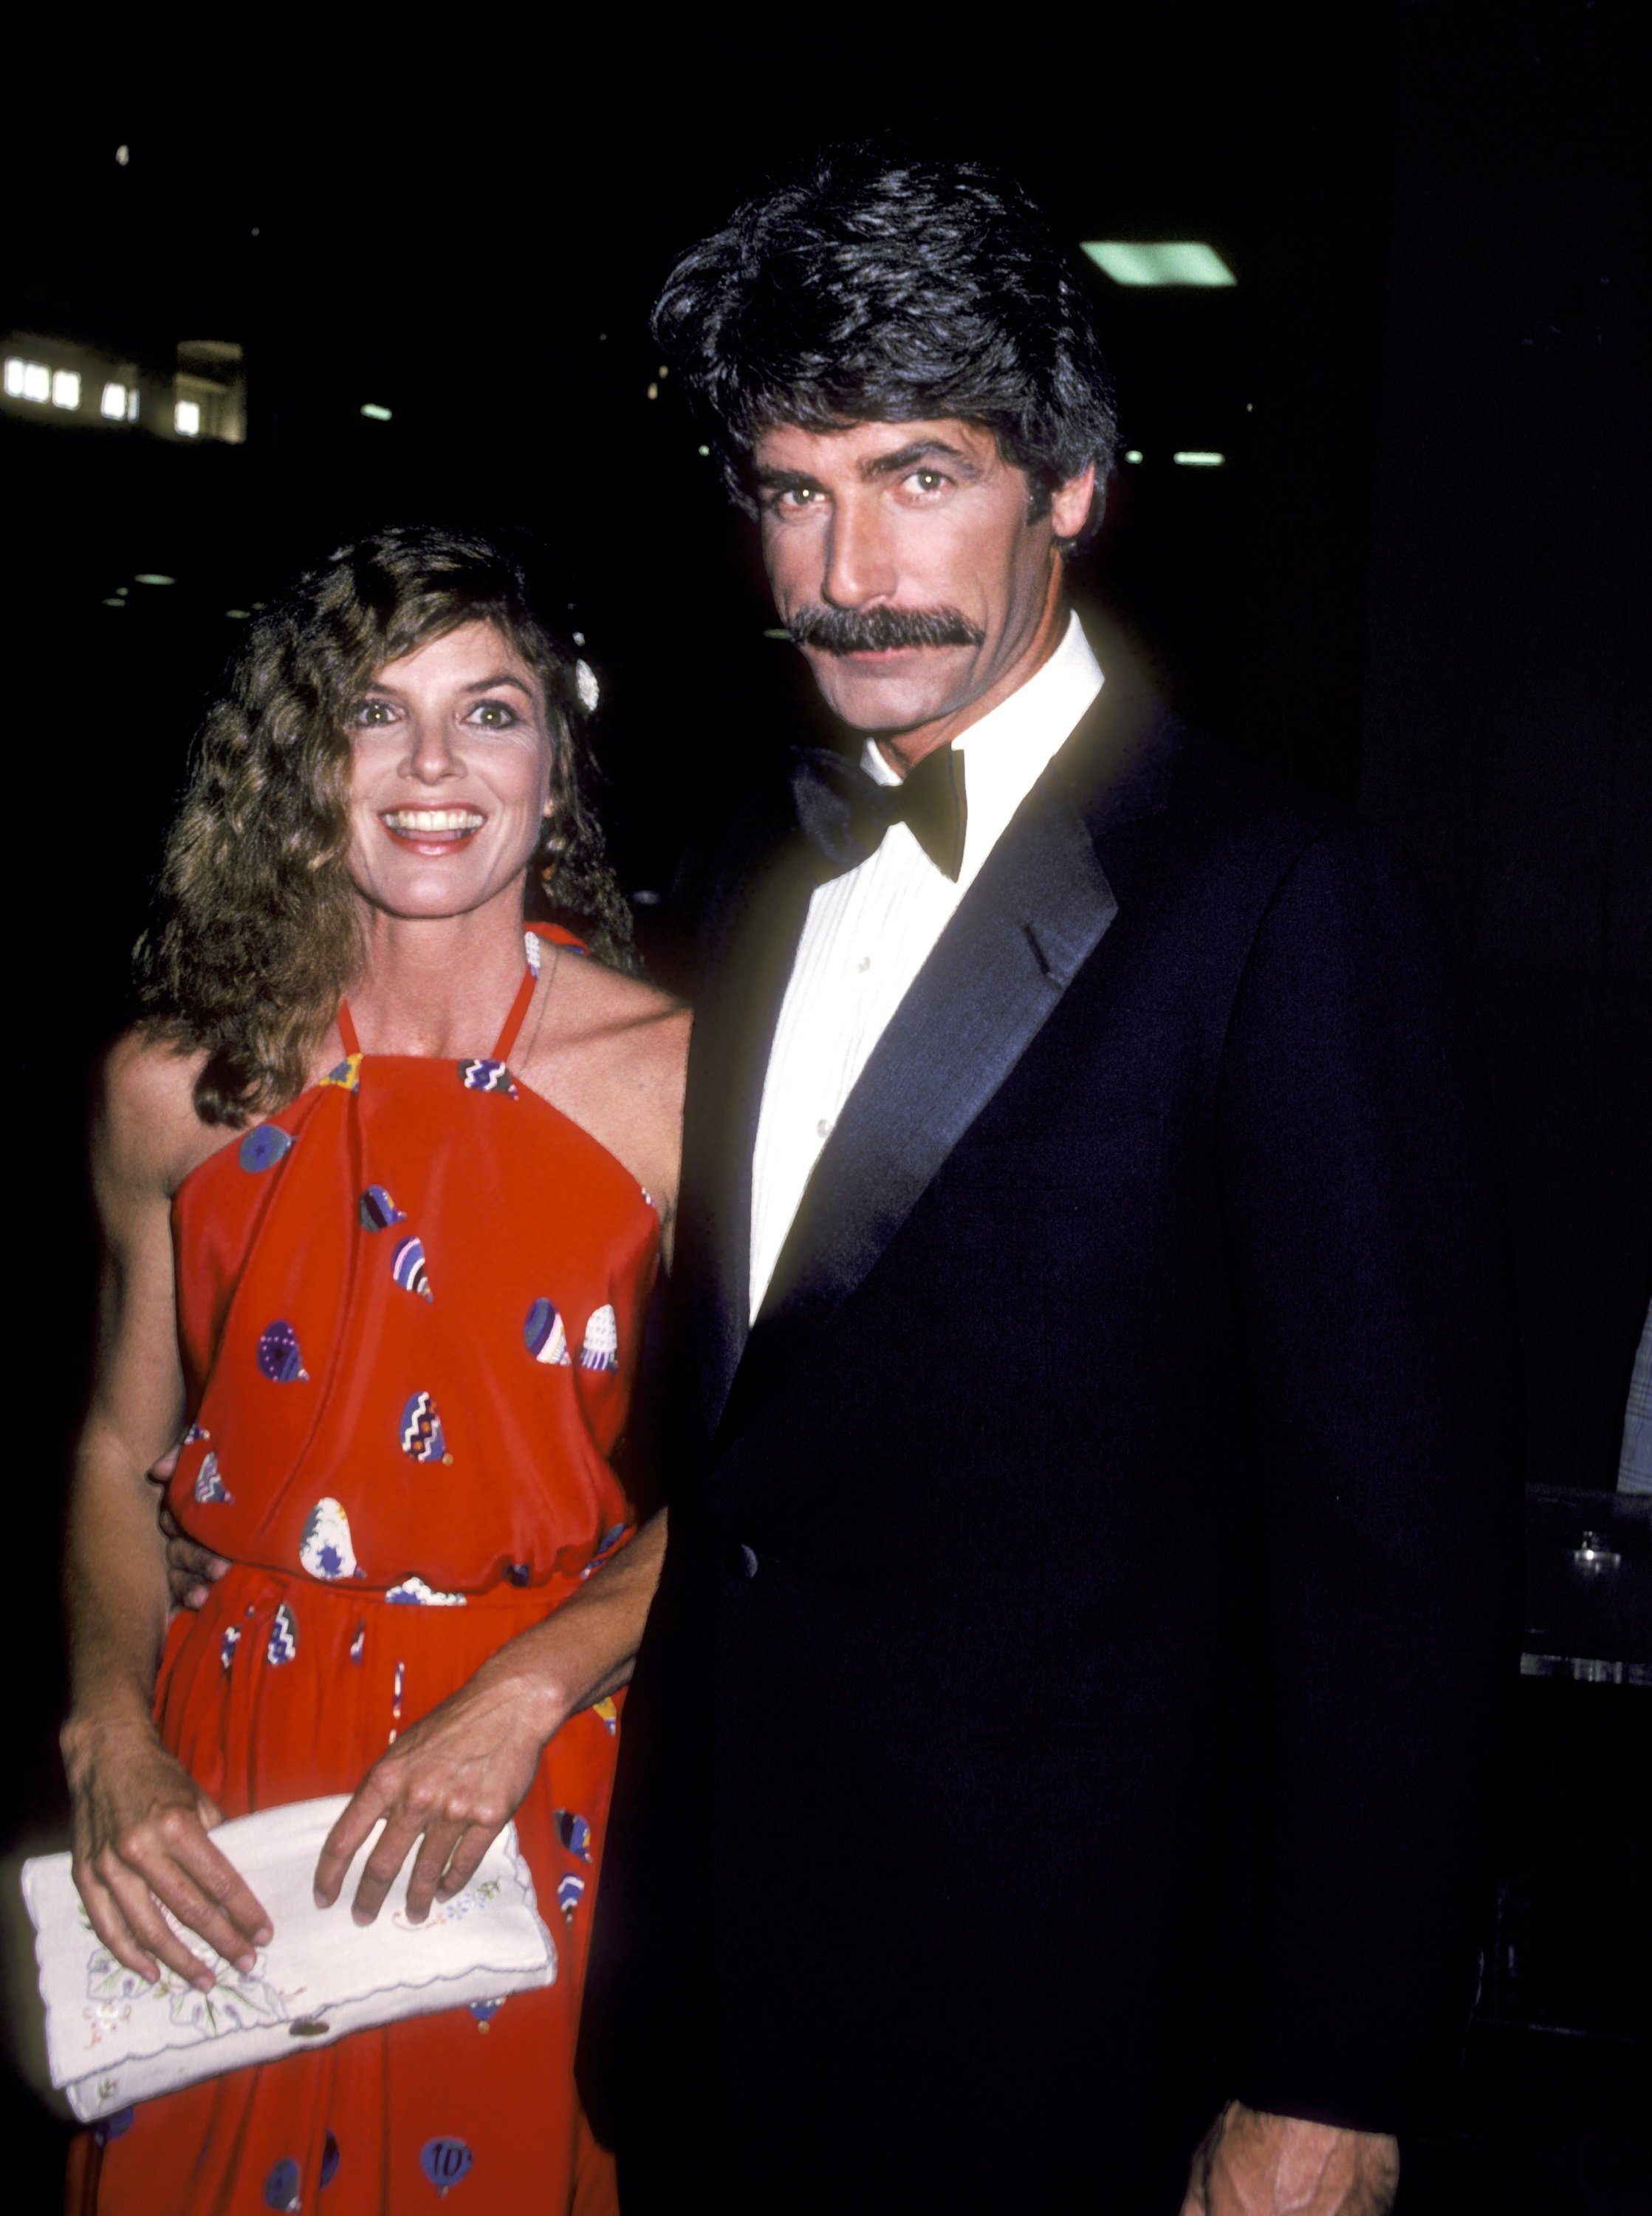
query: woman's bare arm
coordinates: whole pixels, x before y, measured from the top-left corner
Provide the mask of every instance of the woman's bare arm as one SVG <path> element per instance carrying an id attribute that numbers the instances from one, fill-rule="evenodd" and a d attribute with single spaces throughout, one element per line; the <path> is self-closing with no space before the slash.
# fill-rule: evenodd
<path id="1" fill-rule="evenodd" d="M 93 1185 L 105 1248 L 99 1351 L 91 1400 L 75 1457 L 65 1572 L 71 1700 L 61 1740 L 73 1800 L 75 1875 L 95 1930 L 120 1962 L 152 1979 L 162 1965 L 200 1985 L 213 1982 L 204 1965 L 166 1926 L 157 1900 L 228 1958 L 247 1965 L 269 1933 L 265 1912 L 206 1833 L 221 1814 L 162 1745 L 150 1714 L 167 1613 L 167 1574 L 148 1468 L 178 1437 L 185 1394 L 177 1349 L 169 1209 L 180 1171 L 202 1148 L 189 1101 L 188 1066 L 132 1037 L 111 1055 L 93 1147 Z"/>

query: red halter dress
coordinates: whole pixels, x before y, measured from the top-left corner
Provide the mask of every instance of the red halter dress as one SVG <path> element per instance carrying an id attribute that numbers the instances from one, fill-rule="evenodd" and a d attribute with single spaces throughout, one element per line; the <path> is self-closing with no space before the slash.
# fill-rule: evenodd
<path id="1" fill-rule="evenodd" d="M 346 1059 L 314 1088 L 205 1162 L 183 1184 L 173 1210 L 181 1346 L 194 1418 L 168 1498 L 187 1533 L 233 1563 L 201 1611 L 172 1624 L 155 1700 L 163 1738 L 229 1815 L 353 1788 L 396 1733 L 451 1694 L 501 1644 L 545 1616 L 629 1536 L 630 1510 L 611 1469 L 658 1255 L 659 1217 L 636 1179 L 587 1132 L 513 1078 L 507 1061 L 532 994 L 530 971 L 492 1056 L 467 1061 L 363 1055 L 342 1010 Z M 96 2207 L 112 2216 L 320 2209 L 328 2216 L 432 2209 L 444 2194 L 476 2210 L 611 2211 L 611 2166 L 585 2131 L 572 2077 L 578 2005 L 616 1749 L 616 1702 L 574 1715 L 550 1743 L 515 1822 L 560 1958 L 556 1985 L 502 2002 L 407 2020 L 147 2102 L 102 2123 Z"/>

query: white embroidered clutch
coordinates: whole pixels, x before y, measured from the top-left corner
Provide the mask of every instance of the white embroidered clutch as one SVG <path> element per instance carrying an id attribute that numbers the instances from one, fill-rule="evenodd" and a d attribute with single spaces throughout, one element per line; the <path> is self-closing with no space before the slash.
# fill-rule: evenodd
<path id="1" fill-rule="evenodd" d="M 405 2016 L 470 2005 L 480 2008 L 556 1979 L 556 1944 L 537 1911 L 531 1876 L 511 1824 L 493 1843 L 471 1882 L 453 1899 L 435 1904 L 422 1925 L 408 1922 L 405 1902 L 410 1855 L 372 1926 L 356 1927 L 348 1907 L 372 1839 L 362 1847 L 333 1909 L 317 1910 L 311 1893 L 321 1845 L 348 1799 L 341 1794 L 282 1807 L 225 1823 L 212 1835 L 267 1911 L 275 1935 L 249 1973 L 240 1973 L 187 1932 L 182 1936 L 218 1979 L 207 1994 L 167 1973 L 153 1985 L 117 1962 L 93 1933 L 64 1852 L 28 1860 L 22 1868 L 21 1887 L 33 1923 L 51 2078 L 84 2122 L 147 2098 L 250 2064 L 263 2063 Z"/>

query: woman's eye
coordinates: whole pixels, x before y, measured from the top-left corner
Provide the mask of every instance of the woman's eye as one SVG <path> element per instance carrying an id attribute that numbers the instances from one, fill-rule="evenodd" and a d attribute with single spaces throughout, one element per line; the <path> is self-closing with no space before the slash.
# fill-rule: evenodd
<path id="1" fill-rule="evenodd" d="M 369 699 L 360 704 L 356 711 L 354 721 L 360 727 L 383 726 L 392 721 L 392 713 L 388 703 L 381 700 Z"/>
<path id="2" fill-rule="evenodd" d="M 515 711 L 505 703 L 497 701 L 483 701 L 472 711 L 471 720 L 488 730 L 509 729 L 520 720 Z"/>

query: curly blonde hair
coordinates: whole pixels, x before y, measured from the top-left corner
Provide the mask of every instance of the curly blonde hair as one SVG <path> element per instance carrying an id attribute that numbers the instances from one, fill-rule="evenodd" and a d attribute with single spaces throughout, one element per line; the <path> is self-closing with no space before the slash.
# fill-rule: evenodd
<path id="1" fill-rule="evenodd" d="M 358 540 L 305 574 L 257 617 L 199 736 L 188 787 L 166 842 L 154 918 L 135 950 L 139 1000 L 152 1035 L 206 1056 L 194 1085 L 194 1107 L 206 1123 L 234 1125 L 283 1106 L 304 1088 L 316 1048 L 363 958 L 360 903 L 348 873 L 351 711 L 379 668 L 471 620 L 492 622 L 541 681 L 555 736 L 549 816 L 528 872 L 529 906 L 578 930 L 599 959 L 634 970 L 630 910 L 607 863 L 602 832 L 581 787 L 590 777 L 575 659 L 537 608 L 525 565 L 498 542 L 476 532 L 417 526 L 387 528 Z"/>

